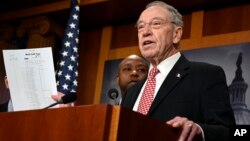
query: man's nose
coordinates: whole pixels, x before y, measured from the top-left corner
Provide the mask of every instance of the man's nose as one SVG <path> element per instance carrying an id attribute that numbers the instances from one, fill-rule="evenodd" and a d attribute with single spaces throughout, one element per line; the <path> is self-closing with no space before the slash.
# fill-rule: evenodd
<path id="1" fill-rule="evenodd" d="M 131 73 L 131 75 L 137 75 L 138 77 L 138 73 L 137 70 L 133 70 Z"/>
<path id="2" fill-rule="evenodd" d="M 142 33 L 144 37 L 152 34 L 152 32 L 151 28 L 149 24 L 146 24 L 143 31 L 142 32 L 144 33 Z"/>

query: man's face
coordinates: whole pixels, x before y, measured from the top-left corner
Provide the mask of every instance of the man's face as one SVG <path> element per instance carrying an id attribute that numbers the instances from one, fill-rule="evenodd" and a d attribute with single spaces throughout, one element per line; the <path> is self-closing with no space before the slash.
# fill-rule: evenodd
<path id="1" fill-rule="evenodd" d="M 134 58 L 130 59 L 124 59 L 120 66 L 120 69 L 118 73 L 117 80 L 120 87 L 122 91 L 124 91 L 128 88 L 132 86 L 137 82 L 142 79 L 146 78 L 148 71 L 148 66 L 144 60 L 140 58 Z"/>
<path id="2" fill-rule="evenodd" d="M 173 44 L 175 44 L 179 42 L 182 33 L 182 29 L 183 28 L 174 26 L 171 16 L 169 11 L 161 7 L 157 6 L 153 6 L 143 11 L 137 23 L 138 34 L 139 48 L 143 56 L 149 60 L 156 60 L 161 61 L 170 56 L 176 51 L 176 49 Z"/>

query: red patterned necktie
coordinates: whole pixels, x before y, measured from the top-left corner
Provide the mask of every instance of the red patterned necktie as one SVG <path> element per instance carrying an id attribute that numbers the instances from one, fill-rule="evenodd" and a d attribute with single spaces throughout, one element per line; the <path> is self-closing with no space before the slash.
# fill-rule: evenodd
<path id="1" fill-rule="evenodd" d="M 139 104 L 138 109 L 137 111 L 142 114 L 146 115 L 147 114 L 150 107 L 154 99 L 154 94 L 155 90 L 156 82 L 155 76 L 159 73 L 159 69 L 155 67 L 150 71 L 147 82 L 145 87 L 141 98 Z"/>

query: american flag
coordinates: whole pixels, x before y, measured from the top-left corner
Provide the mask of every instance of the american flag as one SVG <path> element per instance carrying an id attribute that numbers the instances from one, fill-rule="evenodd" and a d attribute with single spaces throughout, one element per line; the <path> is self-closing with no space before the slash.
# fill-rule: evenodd
<path id="1" fill-rule="evenodd" d="M 76 89 L 78 84 L 77 80 L 78 74 L 78 50 L 79 38 L 78 40 L 79 34 L 79 20 L 80 8 L 78 4 L 77 0 L 71 0 L 71 10 L 70 17 L 68 21 L 62 45 L 62 48 L 60 52 L 60 58 L 57 64 L 56 79 L 57 77 L 57 90 L 62 93 L 67 94 L 74 92 L 76 92 Z"/>

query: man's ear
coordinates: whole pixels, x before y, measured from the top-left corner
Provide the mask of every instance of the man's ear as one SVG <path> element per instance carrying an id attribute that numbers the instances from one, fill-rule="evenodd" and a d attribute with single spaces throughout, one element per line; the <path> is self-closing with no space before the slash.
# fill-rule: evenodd
<path id="1" fill-rule="evenodd" d="M 116 75 L 116 81 L 118 85 L 119 83 L 119 77 L 120 76 Z"/>
<path id="2" fill-rule="evenodd" d="M 178 44 L 180 42 L 182 35 L 183 30 L 182 27 L 175 27 L 173 35 L 173 42 L 174 44 Z"/>
<path id="3" fill-rule="evenodd" d="M 4 78 L 4 80 L 6 88 L 9 88 L 7 77 L 6 75 Z"/>

